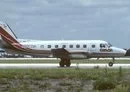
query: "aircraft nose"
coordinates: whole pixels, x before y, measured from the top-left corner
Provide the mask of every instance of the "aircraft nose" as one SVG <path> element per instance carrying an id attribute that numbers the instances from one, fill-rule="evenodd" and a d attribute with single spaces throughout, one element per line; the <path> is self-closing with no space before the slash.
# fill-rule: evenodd
<path id="1" fill-rule="evenodd" d="M 124 56 L 125 55 L 127 51 L 121 48 L 114 47 L 110 47 L 113 49 L 113 52 L 122 54 Z"/>
<path id="2" fill-rule="evenodd" d="M 126 50 L 126 52 L 125 56 L 130 56 L 130 49 Z"/>
<path id="3" fill-rule="evenodd" d="M 123 53 L 123 55 L 126 55 L 127 51 L 123 49 L 121 49 L 121 53 Z"/>

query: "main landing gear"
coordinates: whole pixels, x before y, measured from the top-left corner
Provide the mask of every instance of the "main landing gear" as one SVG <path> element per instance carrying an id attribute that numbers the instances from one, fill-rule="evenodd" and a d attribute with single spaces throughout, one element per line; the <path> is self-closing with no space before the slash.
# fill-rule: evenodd
<path id="1" fill-rule="evenodd" d="M 61 61 L 59 63 L 60 67 L 65 67 L 63 66 L 70 67 L 71 64 L 70 59 L 61 59 Z"/>
<path id="2" fill-rule="evenodd" d="M 112 67 L 115 61 L 115 58 L 111 58 L 113 59 L 113 62 L 110 62 L 108 63 L 109 67 Z"/>

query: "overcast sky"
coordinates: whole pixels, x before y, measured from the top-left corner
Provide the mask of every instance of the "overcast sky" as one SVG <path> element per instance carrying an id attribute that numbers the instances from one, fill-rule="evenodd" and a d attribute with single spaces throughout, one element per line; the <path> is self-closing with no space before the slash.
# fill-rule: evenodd
<path id="1" fill-rule="evenodd" d="M 63 40 L 61 39 L 68 40 L 104 40 L 109 42 L 118 47 L 126 48 L 130 48 L 130 0 L 1 0 L 0 3 L 0 21 L 4 21 L 10 25 L 10 26 L 15 32 L 19 38 L 33 39 L 44 40 Z"/>

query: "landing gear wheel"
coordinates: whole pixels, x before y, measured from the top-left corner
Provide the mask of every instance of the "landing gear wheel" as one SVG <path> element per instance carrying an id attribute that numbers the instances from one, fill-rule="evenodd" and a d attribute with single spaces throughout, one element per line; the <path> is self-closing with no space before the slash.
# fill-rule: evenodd
<path id="1" fill-rule="evenodd" d="M 111 67 L 113 66 L 113 62 L 109 62 L 108 66 L 109 64 L 109 67 Z"/>
<path id="2" fill-rule="evenodd" d="M 66 64 L 66 67 L 70 67 L 71 64 L 70 59 L 61 59 L 61 61 L 59 63 L 60 67 L 64 67 Z"/>
<path id="3" fill-rule="evenodd" d="M 71 63 L 69 59 L 67 62 L 66 60 L 66 67 L 70 67 Z"/>
<path id="4" fill-rule="evenodd" d="M 60 67 L 64 67 L 64 61 L 60 61 L 59 63 Z"/>

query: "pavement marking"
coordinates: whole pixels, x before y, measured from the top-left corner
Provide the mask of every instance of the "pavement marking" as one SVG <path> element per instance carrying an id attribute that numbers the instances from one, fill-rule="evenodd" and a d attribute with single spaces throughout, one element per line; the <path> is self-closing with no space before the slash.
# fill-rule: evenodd
<path id="1" fill-rule="evenodd" d="M 45 64 L 41 64 L 35 63 L 37 64 L 34 63 L 32 64 L 0 64 L 0 69 L 53 69 L 54 67 L 54 69 L 58 68 L 56 69 L 61 68 L 60 66 L 59 68 L 59 64 L 49 64 L 51 63 Z M 130 64 L 115 64 L 111 67 L 108 66 L 108 64 L 78 64 L 74 63 L 76 64 L 71 64 L 71 67 L 64 67 L 67 68 L 82 68 L 86 69 L 101 68 L 107 68 L 105 67 L 110 68 L 112 68 L 117 69 L 121 67 L 124 68 L 129 69 L 130 68 Z"/>

